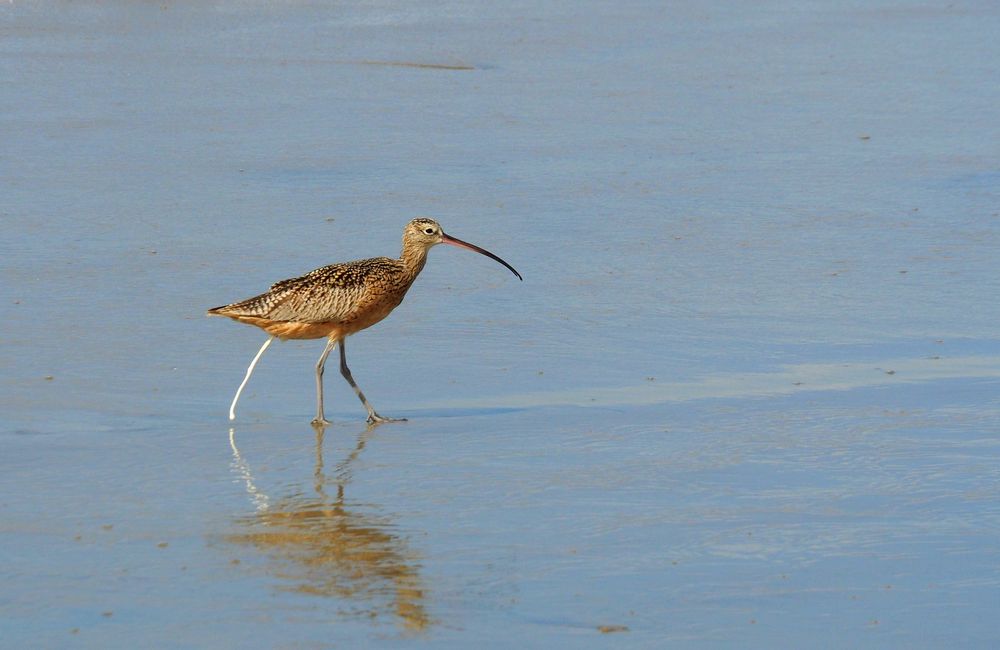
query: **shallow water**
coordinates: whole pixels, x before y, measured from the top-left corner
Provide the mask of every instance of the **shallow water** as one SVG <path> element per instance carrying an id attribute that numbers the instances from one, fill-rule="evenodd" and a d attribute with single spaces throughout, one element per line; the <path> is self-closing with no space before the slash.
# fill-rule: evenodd
<path id="1" fill-rule="evenodd" d="M 1000 241 L 997 7 L 992 3 L 644 3 L 398 4 L 12 3 L 0 5 L 0 308 L 4 323 L 0 359 L 0 639 L 9 647 L 289 647 L 423 646 L 636 647 L 989 647 L 999 642 L 1000 360 L 997 245 Z M 235 427 L 225 419 L 228 402 L 263 334 L 203 313 L 325 263 L 397 252 L 401 225 L 416 214 L 438 217 L 448 232 L 496 251 L 525 275 L 524 284 L 485 257 L 438 248 L 406 300 L 388 320 L 350 340 L 353 373 L 379 411 L 411 421 L 368 429 L 360 406 L 336 372 L 327 374 L 329 428 L 320 436 L 310 426 L 317 341 L 271 346 L 244 394 Z"/>

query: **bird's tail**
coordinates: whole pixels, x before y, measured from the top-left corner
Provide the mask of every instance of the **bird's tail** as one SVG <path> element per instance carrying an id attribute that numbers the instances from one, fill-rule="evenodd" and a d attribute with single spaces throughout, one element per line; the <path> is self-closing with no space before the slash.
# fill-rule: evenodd
<path id="1" fill-rule="evenodd" d="M 254 297 L 233 303 L 217 307 L 207 310 L 208 315 L 212 315 L 225 316 L 233 318 L 240 316 L 259 317 L 266 317 L 271 310 L 282 296 L 272 290 Z"/>
<path id="2" fill-rule="evenodd" d="M 227 316 L 227 311 L 232 305 L 224 305 L 217 307 L 206 310 L 209 316 Z"/>

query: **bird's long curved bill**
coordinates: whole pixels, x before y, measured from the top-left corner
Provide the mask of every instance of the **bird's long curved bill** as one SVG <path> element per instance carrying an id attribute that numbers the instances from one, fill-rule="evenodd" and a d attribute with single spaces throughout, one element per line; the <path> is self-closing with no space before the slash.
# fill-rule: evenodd
<path id="1" fill-rule="evenodd" d="M 482 248 L 446 234 L 442 233 L 442 243 L 444 243 L 474 251 L 489 257 L 498 262 L 507 268 L 516 276 L 523 281 L 521 275 L 508 263 L 496 255 Z"/>

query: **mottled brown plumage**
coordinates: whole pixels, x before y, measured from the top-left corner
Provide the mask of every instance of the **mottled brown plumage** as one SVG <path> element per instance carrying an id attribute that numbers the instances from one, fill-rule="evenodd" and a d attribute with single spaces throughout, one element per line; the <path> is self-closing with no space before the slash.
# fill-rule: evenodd
<path id="1" fill-rule="evenodd" d="M 328 343 L 317 365 L 317 415 L 314 424 L 324 424 L 322 378 L 324 362 L 333 346 L 340 342 L 341 371 L 368 410 L 369 422 L 389 420 L 376 414 L 354 381 L 346 364 L 344 341 L 348 336 L 373 325 L 386 317 L 400 303 L 425 264 L 429 249 L 440 242 L 472 250 L 493 258 L 521 277 L 510 265 L 490 252 L 447 235 L 433 219 L 419 218 L 411 221 L 404 229 L 402 254 L 399 259 L 380 257 L 320 267 L 302 276 L 276 282 L 267 292 L 248 299 L 208 310 L 209 314 L 229 317 L 234 320 L 256 326 L 281 339 L 310 339 L 328 337 Z M 257 361 L 273 339 L 269 338 L 251 364 L 231 406 L 230 419 L 235 419 L 235 405 Z"/>
<path id="2" fill-rule="evenodd" d="M 280 281 L 265 293 L 237 303 L 213 309 L 208 313 L 227 316 L 235 320 L 257 326 L 282 339 L 305 339 L 346 336 L 371 326 L 388 315 L 401 301 L 419 271 L 410 269 L 400 260 L 385 258 L 374 258 L 319 268 L 301 277 Z"/>

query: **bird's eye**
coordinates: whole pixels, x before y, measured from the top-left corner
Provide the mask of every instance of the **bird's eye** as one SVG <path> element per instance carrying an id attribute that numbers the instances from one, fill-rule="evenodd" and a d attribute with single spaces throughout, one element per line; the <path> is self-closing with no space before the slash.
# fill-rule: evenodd
<path id="1" fill-rule="evenodd" d="M 432 235 L 434 234 L 434 229 L 429 227 L 424 230 L 425 234 Z"/>

